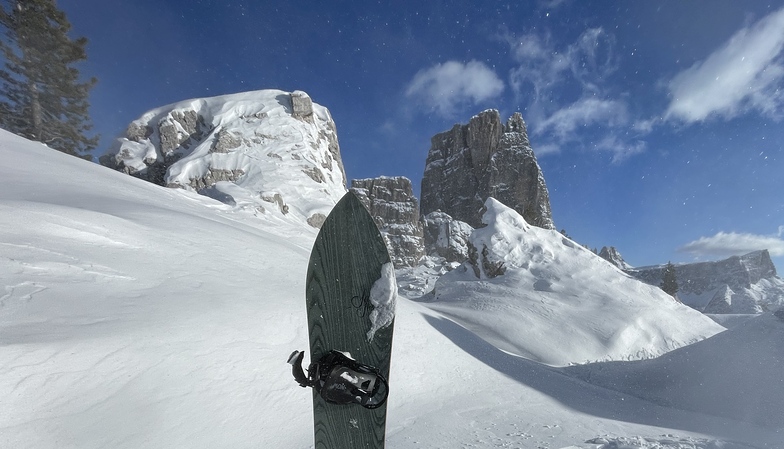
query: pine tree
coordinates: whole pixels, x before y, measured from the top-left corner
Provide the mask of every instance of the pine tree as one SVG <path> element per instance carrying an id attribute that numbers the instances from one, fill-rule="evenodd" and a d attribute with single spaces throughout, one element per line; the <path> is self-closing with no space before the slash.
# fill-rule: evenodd
<path id="1" fill-rule="evenodd" d="M 660 288 L 667 293 L 674 297 L 677 292 L 679 288 L 677 281 L 675 270 L 675 266 L 669 261 L 665 267 Z"/>
<path id="2" fill-rule="evenodd" d="M 4 39 L 0 41 L 0 51 L 4 60 L 4 68 L 0 70 L 0 127 L 27 138 L 45 143 L 51 147 L 69 154 L 90 158 L 88 152 L 95 148 L 99 136 L 88 137 L 84 134 L 92 128 L 88 114 L 88 93 L 96 82 L 95 77 L 83 83 L 74 64 L 86 59 L 86 38 L 70 39 L 67 34 L 71 27 L 64 13 L 56 7 L 55 0 L 3 0 L 4 5 L 0 5 L 0 24 L 4 29 Z"/>

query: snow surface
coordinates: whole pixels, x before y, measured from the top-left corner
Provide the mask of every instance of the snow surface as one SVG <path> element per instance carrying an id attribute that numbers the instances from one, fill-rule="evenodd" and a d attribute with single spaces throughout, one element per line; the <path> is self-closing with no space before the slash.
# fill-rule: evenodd
<path id="1" fill-rule="evenodd" d="M 193 192 L 158 187 L 0 131 L 0 180 L 0 406 L 0 448 L 70 448 L 255 447 L 307 448 L 313 446 L 311 392 L 296 385 L 285 360 L 293 349 L 308 347 L 304 290 L 307 261 L 316 230 L 264 221 Z M 424 304 L 398 298 L 390 387 L 387 447 L 392 448 L 676 448 L 783 448 L 784 430 L 773 421 L 765 427 L 737 415 L 727 416 L 666 406 L 586 382 L 566 372 L 502 350 Z M 733 364 L 737 332 L 725 332 L 701 342 Z M 781 357 L 780 345 L 742 346 L 744 360 L 759 365 Z M 687 363 L 672 365 L 683 389 L 698 385 L 702 366 Z M 778 386 L 749 382 L 743 393 L 755 399 Z M 766 401 L 758 413 L 781 416 L 782 402 Z M 551 314 L 545 318 L 568 330 L 575 316 Z M 600 381 L 603 386 L 628 374 L 623 365 Z M 718 360 L 708 368 L 718 375 L 725 367 Z M 532 334 L 527 340 L 536 347 L 542 337 Z M 651 394 L 656 399 L 662 386 L 654 385 Z M 778 332 L 771 322 L 764 325 L 768 332 Z"/>
<path id="2" fill-rule="evenodd" d="M 656 359 L 632 362 L 618 362 L 570 367 L 569 371 L 592 383 L 606 386 L 665 405 L 724 416 L 735 419 L 753 422 L 766 427 L 784 429 L 784 352 L 784 320 L 779 319 L 770 312 L 749 319 L 724 333 L 689 346 L 675 350 Z M 733 351 L 726 351 L 727 345 L 732 345 Z M 684 367 L 694 367 L 694 370 L 684 370 Z M 767 358 L 760 358 L 759 354 L 766 354 Z"/>
<path id="3" fill-rule="evenodd" d="M 468 263 L 438 279 L 427 305 L 458 322 L 502 350 L 550 365 L 559 366 L 592 361 L 643 359 L 660 355 L 668 351 L 706 338 L 724 330 L 710 318 L 676 301 L 659 289 L 632 278 L 614 266 L 555 231 L 529 225 L 517 212 L 491 198 L 486 201 L 483 220 L 488 226 L 474 230 L 470 238 L 479 255 L 479 279 Z M 502 263 L 506 274 L 489 279 L 482 267 L 481 258 L 495 265 Z"/>

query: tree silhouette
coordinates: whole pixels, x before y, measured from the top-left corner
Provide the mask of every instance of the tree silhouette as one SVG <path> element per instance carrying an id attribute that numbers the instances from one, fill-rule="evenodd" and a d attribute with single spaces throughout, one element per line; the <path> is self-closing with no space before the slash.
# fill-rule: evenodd
<path id="1" fill-rule="evenodd" d="M 83 83 L 74 64 L 86 59 L 85 47 L 88 42 L 84 37 L 72 41 L 67 34 L 71 27 L 64 13 L 56 7 L 54 0 L 5 0 L 6 5 L 0 5 L 0 25 L 3 29 L 4 39 L 0 40 L 0 51 L 5 65 L 0 71 L 0 127 L 27 138 L 45 143 L 51 147 L 69 154 L 90 158 L 88 152 L 95 148 L 99 137 L 87 137 L 85 133 L 92 128 L 88 113 L 89 104 L 87 98 L 96 81 L 95 77 Z"/>
<path id="2" fill-rule="evenodd" d="M 667 293 L 674 297 L 679 289 L 675 270 L 675 266 L 669 261 L 665 267 L 660 288 Z"/>

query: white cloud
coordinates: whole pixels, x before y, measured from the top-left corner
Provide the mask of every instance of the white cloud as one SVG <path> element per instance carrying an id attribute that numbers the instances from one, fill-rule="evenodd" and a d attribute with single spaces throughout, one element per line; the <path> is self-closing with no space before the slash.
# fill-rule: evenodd
<path id="1" fill-rule="evenodd" d="M 504 83 L 491 68 L 481 62 L 474 60 L 464 64 L 456 61 L 449 61 L 418 72 L 408 86 L 406 90 L 406 96 L 415 99 L 431 108 L 441 115 L 447 117 L 454 115 L 458 106 L 463 105 L 473 105 L 498 96 L 504 90 Z"/>
<path id="2" fill-rule="evenodd" d="M 518 102 L 525 103 L 530 132 L 543 141 L 545 151 L 539 151 L 539 145 L 534 145 L 538 155 L 557 153 L 569 143 L 576 142 L 582 147 L 612 153 L 612 163 L 619 163 L 646 150 L 646 143 L 641 141 L 630 141 L 623 137 L 632 126 L 626 96 L 612 94 L 609 77 L 619 68 L 615 37 L 601 28 L 586 29 L 573 43 L 557 48 L 550 33 L 516 36 L 509 32 L 502 33 L 499 37 L 509 45 L 511 56 L 518 65 L 510 71 L 509 82 Z M 572 101 L 563 99 L 563 92 L 578 92 Z"/>
<path id="3" fill-rule="evenodd" d="M 781 87 L 784 70 L 784 8 L 770 14 L 751 26 L 743 28 L 734 34 L 728 41 L 702 61 L 675 76 L 669 83 L 671 101 L 665 115 L 666 118 L 676 118 L 688 123 L 701 121 L 713 115 L 729 118 L 752 109 L 774 116 L 779 113 L 784 105 L 784 91 Z"/>
<path id="4" fill-rule="evenodd" d="M 561 141 L 574 140 L 579 129 L 599 123 L 612 127 L 628 122 L 627 106 L 622 102 L 614 100 L 602 100 L 588 96 L 556 111 L 536 126 L 536 131 L 540 133 L 551 132 Z"/>
<path id="5" fill-rule="evenodd" d="M 615 37 L 600 28 L 591 28 L 582 33 L 576 41 L 559 50 L 553 43 L 550 35 L 528 34 L 516 36 L 508 32 L 501 34 L 500 39 L 508 43 L 513 58 L 519 65 L 510 71 L 510 83 L 518 97 L 530 85 L 533 90 L 533 98 L 526 99 L 533 102 L 548 103 L 563 85 L 572 82 L 577 82 L 583 92 L 598 93 L 602 91 L 602 81 L 618 69 L 615 53 Z"/>
<path id="6" fill-rule="evenodd" d="M 552 9 L 557 8 L 568 1 L 569 0 L 541 0 L 540 2 L 541 6 L 545 8 Z"/>
<path id="7" fill-rule="evenodd" d="M 571 71 L 575 78 L 579 80 L 584 90 L 592 92 L 600 92 L 602 88 L 601 83 L 610 75 L 618 69 L 617 58 L 615 54 L 615 39 L 613 35 L 607 33 L 601 28 L 593 28 L 585 31 L 574 44 L 570 45 L 567 54 L 567 59 L 571 66 Z"/>
<path id="8" fill-rule="evenodd" d="M 782 227 L 779 227 L 778 235 L 760 235 L 730 232 L 731 233 L 720 232 L 711 237 L 702 237 L 683 246 L 678 251 L 690 253 L 699 256 L 717 256 L 726 257 L 734 255 L 740 255 L 758 250 L 767 249 L 773 257 L 784 256 L 784 239 L 782 239 Z"/>
<path id="9" fill-rule="evenodd" d="M 663 118 L 659 117 L 648 119 L 636 119 L 631 128 L 641 134 L 650 134 L 656 125 L 661 124 Z"/>
<path id="10" fill-rule="evenodd" d="M 620 139 L 615 136 L 607 136 L 596 144 L 596 148 L 603 151 L 608 151 L 612 153 L 612 164 L 619 164 L 635 155 L 645 152 L 647 148 L 647 143 L 643 141 L 628 142 Z"/>
<path id="11" fill-rule="evenodd" d="M 544 155 L 552 154 L 556 154 L 561 152 L 560 146 L 552 143 L 544 143 L 546 144 L 536 145 L 535 152 L 536 150 L 536 155 L 540 157 Z"/>

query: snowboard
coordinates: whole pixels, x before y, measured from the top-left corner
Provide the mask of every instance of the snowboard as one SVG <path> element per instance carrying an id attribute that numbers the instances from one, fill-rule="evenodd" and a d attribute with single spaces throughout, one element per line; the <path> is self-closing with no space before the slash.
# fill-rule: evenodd
<path id="1" fill-rule="evenodd" d="M 332 350 L 341 352 L 361 363 L 373 366 L 388 380 L 389 375 L 394 319 L 395 300 L 397 291 L 393 266 L 385 243 L 372 217 L 354 193 L 348 191 L 337 204 L 326 219 L 315 241 L 309 261 L 306 284 L 306 297 L 311 361 L 319 359 Z M 386 417 L 386 403 L 376 409 L 368 409 L 356 404 L 329 404 L 314 389 L 313 398 L 315 449 L 384 448 Z"/>

